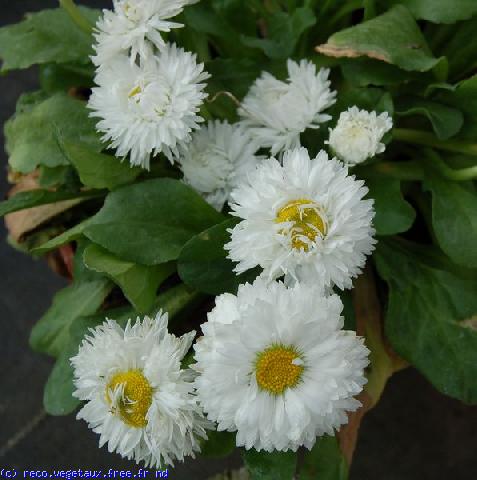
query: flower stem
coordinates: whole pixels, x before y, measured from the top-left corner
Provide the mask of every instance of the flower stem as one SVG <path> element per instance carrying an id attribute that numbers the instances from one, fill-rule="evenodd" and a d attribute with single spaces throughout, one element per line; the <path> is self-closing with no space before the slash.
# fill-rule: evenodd
<path id="1" fill-rule="evenodd" d="M 400 180 L 409 181 L 418 181 L 424 179 L 424 170 L 421 165 L 414 161 L 405 161 L 401 162 L 380 162 L 363 168 L 362 173 L 365 177 L 368 172 L 370 174 L 377 173 L 395 178 Z"/>
<path id="2" fill-rule="evenodd" d="M 472 180 L 477 178 L 477 165 L 475 166 L 459 169 L 454 169 L 448 166 L 442 159 L 438 154 L 431 149 L 427 149 L 426 153 L 428 157 L 431 161 L 430 165 L 438 171 L 440 175 L 448 179 L 455 181 L 465 181 Z"/>
<path id="3" fill-rule="evenodd" d="M 383 333 L 382 320 L 382 310 L 377 293 L 375 280 L 372 268 L 368 265 L 356 281 L 353 293 L 354 306 L 356 317 L 356 327 L 357 334 L 365 337 L 367 346 L 370 350 L 370 364 L 367 374 L 368 382 L 358 398 L 362 402 L 362 407 L 356 411 L 349 414 L 348 422 L 337 434 L 341 450 L 345 459 L 350 467 L 357 440 L 359 428 L 364 415 L 377 404 L 383 392 L 387 382 L 393 373 L 407 367 L 408 363 L 396 355 L 388 345 Z"/>
<path id="4" fill-rule="evenodd" d="M 404 142 L 431 147 L 447 151 L 465 154 L 473 156 L 477 156 L 477 143 L 452 140 L 438 140 L 432 133 L 423 131 L 409 129 L 393 128 L 393 139 Z"/>
<path id="5" fill-rule="evenodd" d="M 78 27 L 86 33 L 89 34 L 91 33 L 93 26 L 87 18 L 83 15 L 79 9 L 75 4 L 73 0 L 59 0 L 60 6 L 67 12 L 70 17 Z"/>

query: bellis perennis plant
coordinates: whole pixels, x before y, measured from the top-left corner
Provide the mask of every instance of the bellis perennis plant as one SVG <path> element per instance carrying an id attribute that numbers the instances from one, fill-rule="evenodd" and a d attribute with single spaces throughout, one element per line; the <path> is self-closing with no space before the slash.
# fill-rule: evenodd
<path id="1" fill-rule="evenodd" d="M 239 446 L 250 478 L 312 478 L 315 471 L 347 471 L 363 414 L 378 402 L 389 376 L 411 363 L 441 392 L 469 403 L 477 403 L 477 302 L 476 139 L 477 49 L 474 44 L 460 52 L 461 39 L 472 37 L 477 7 L 467 1 L 366 2 L 354 5 L 342 8 L 341 2 L 218 2 L 211 0 L 116 0 L 101 12 L 76 5 L 70 0 L 60 0 L 61 8 L 31 14 L 21 24 L 0 28 L 0 52 L 4 71 L 40 64 L 40 90 L 21 95 L 15 115 L 4 125 L 10 177 L 16 184 L 0 211 L 6 218 L 11 245 L 36 255 L 47 255 L 57 271 L 66 272 L 72 282 L 54 298 L 53 305 L 32 329 L 31 346 L 57 359 L 46 388 L 45 410 L 52 415 L 76 414 L 98 435 L 99 445 L 144 466 L 160 468 L 199 454 L 226 455 Z"/>

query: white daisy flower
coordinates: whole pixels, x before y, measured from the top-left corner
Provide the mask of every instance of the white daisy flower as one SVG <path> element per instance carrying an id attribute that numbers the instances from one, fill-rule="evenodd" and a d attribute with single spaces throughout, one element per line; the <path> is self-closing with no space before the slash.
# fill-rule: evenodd
<path id="1" fill-rule="evenodd" d="M 330 90 L 329 69 L 321 69 L 317 72 L 314 64 L 306 60 L 297 63 L 289 59 L 287 63 L 289 76 L 288 81 L 280 81 L 266 71 L 254 83 L 242 103 L 239 113 L 243 119 L 244 125 L 250 128 L 251 133 L 261 147 L 270 148 L 273 156 L 286 149 L 298 147 L 300 143 L 300 134 L 308 128 L 319 128 L 322 123 L 332 118 L 328 115 L 321 112 L 335 103 L 336 92 Z"/>
<path id="2" fill-rule="evenodd" d="M 372 221 L 374 213 L 372 200 L 362 200 L 368 191 L 363 182 L 348 175 L 347 167 L 335 159 L 328 159 L 326 152 L 322 151 L 311 161 L 305 147 L 284 152 L 283 166 L 275 159 L 266 160 L 248 177 L 248 181 L 233 191 L 231 204 L 232 214 L 244 219 L 231 230 L 231 240 L 224 248 L 229 251 L 228 257 L 238 263 L 234 271 L 240 273 L 258 265 L 264 269 L 263 274 L 271 279 L 286 275 L 287 280 L 320 281 L 326 286 L 337 285 L 340 289 L 352 287 L 352 278 L 358 275 L 365 263 L 366 257 L 374 248 Z"/>
<path id="3" fill-rule="evenodd" d="M 392 127 L 393 123 L 387 112 L 377 115 L 375 111 L 370 112 L 361 110 L 355 106 L 341 113 L 339 119 L 335 128 L 330 130 L 329 140 L 325 143 L 329 144 L 334 154 L 347 164 L 352 165 L 361 163 L 377 154 L 384 152 L 385 146 L 381 141 L 383 137 Z"/>
<path id="4" fill-rule="evenodd" d="M 252 283 L 240 286 L 237 295 L 225 294 L 217 298 L 217 304 L 202 327 L 204 335 L 194 346 L 196 363 L 193 367 L 201 374 L 196 379 L 196 386 L 200 401 L 209 419 L 218 422 L 218 430 L 237 431 L 236 442 L 238 446 L 260 450 L 295 450 L 303 445 L 311 450 L 317 436 L 325 434 L 333 435 L 335 430 L 347 422 L 347 411 L 355 411 L 361 404 L 353 397 L 360 393 L 365 383 L 364 370 L 368 363 L 368 350 L 353 331 L 343 331 L 342 303 L 337 295 L 325 296 L 318 286 L 296 284 L 292 289 L 279 282 L 268 284 L 261 278 Z"/>
<path id="5" fill-rule="evenodd" d="M 250 137 L 242 126 L 236 124 L 232 125 L 225 121 L 221 122 L 217 120 L 209 123 L 193 134 L 191 142 L 180 149 L 178 160 L 184 175 L 184 181 L 204 196 L 207 202 L 220 211 L 229 199 L 231 190 L 241 181 L 246 178 L 248 172 L 254 170 L 261 158 L 254 155 L 257 149 L 251 141 Z"/>
<path id="6" fill-rule="evenodd" d="M 99 67 L 106 65 L 110 62 L 119 54 L 129 55 L 133 64 L 138 58 L 145 59 L 150 56 L 154 48 L 161 49 L 166 45 L 161 33 L 168 32 L 172 29 L 181 27 L 184 25 L 168 20 L 182 12 L 183 7 L 197 2 L 197 0 L 113 0 L 114 10 L 103 10 L 103 15 L 97 22 L 95 35 L 96 43 L 95 48 L 96 54 L 92 59 L 94 64 Z"/>
<path id="7" fill-rule="evenodd" d="M 115 451 L 125 457 L 157 468 L 164 464 L 172 464 L 175 459 L 182 460 L 200 450 L 198 437 L 206 438 L 205 429 L 209 424 L 202 414 L 193 391 L 193 371 L 181 369 L 181 361 L 191 346 L 195 331 L 178 338 L 167 331 L 167 315 L 160 312 L 154 320 L 146 316 L 141 322 L 139 318 L 133 326 L 129 321 L 124 331 L 114 320 L 109 320 L 96 328 L 84 339 L 77 355 L 71 359 L 74 370 L 75 396 L 87 402 L 78 414 L 77 419 L 84 419 L 92 430 L 100 435 L 100 447 L 107 443 L 109 452 Z"/>
<path id="8" fill-rule="evenodd" d="M 196 56 L 168 43 L 157 57 L 151 57 L 139 66 L 130 62 L 126 56 L 119 56 L 106 68 L 98 70 L 95 80 L 98 86 L 93 89 L 88 105 L 93 111 L 90 116 L 100 118 L 96 128 L 105 135 L 101 138 L 116 150 L 117 156 L 124 157 L 130 153 L 130 164 L 149 168 L 151 154 L 165 153 L 172 162 L 178 145 L 191 139 L 190 131 L 198 128 L 203 119 L 199 114 L 200 107 L 207 95 L 204 91 L 205 86 L 204 82 L 209 76 L 203 69 L 203 64 L 196 64 Z"/>

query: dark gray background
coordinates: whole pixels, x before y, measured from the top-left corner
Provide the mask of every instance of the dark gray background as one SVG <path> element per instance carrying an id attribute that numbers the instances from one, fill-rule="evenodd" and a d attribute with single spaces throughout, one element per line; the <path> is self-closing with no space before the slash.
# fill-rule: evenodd
<path id="1" fill-rule="evenodd" d="M 32 326 L 49 306 L 53 295 L 65 282 L 50 271 L 43 260 L 34 260 L 11 249 L 5 242 L 6 233 L 2 222 L 0 249 L 0 468 L 13 467 L 18 469 L 45 468 L 137 468 L 115 456 L 97 448 L 98 437 L 87 429 L 85 422 L 76 421 L 73 415 L 65 417 L 45 417 L 42 413 L 42 399 L 43 387 L 52 365 L 49 358 L 31 352 L 28 346 L 28 335 Z M 414 370 L 409 369 L 396 375 L 390 382 L 379 405 L 365 417 L 351 473 L 352 480 L 405 480 L 409 479 L 430 480 L 472 480 L 477 478 L 476 448 L 477 444 L 477 408 L 471 408 L 440 394 Z M 11 72 L 7 77 L 0 77 L 0 107 L 1 125 L 14 111 L 15 103 L 21 92 L 37 88 L 35 68 L 28 71 Z M 237 455 L 222 461 L 201 459 L 176 466 L 170 477 L 178 479 L 205 479 L 227 467 L 239 465 L 239 460 Z M 56 6 L 56 1 L 34 0 L 0 0 L 1 25 L 19 21 L 25 12 Z M 0 194 L 4 197 L 8 189 L 6 181 L 6 156 L 1 150 Z M 81 2 L 91 6 L 109 6 L 109 2 L 92 0 Z"/>

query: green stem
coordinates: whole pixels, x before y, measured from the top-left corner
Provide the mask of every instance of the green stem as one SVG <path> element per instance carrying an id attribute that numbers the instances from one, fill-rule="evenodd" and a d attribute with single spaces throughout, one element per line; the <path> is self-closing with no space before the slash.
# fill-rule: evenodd
<path id="1" fill-rule="evenodd" d="M 93 26 L 87 18 L 83 15 L 79 9 L 75 4 L 73 0 L 59 0 L 60 6 L 67 12 L 70 17 L 78 27 L 86 33 L 89 34 L 91 33 Z"/>
<path id="2" fill-rule="evenodd" d="M 359 175 L 364 177 L 371 176 L 375 173 L 388 176 L 401 180 L 408 181 L 421 181 L 424 177 L 424 170 L 421 165 L 414 161 L 405 161 L 401 162 L 381 162 L 360 168 Z"/>
<path id="3" fill-rule="evenodd" d="M 477 143 L 472 143 L 463 141 L 449 140 L 439 140 L 432 133 L 423 131 L 407 129 L 395 128 L 393 131 L 393 139 L 400 141 L 429 147 L 433 147 L 442 150 L 464 154 L 473 156 L 477 156 Z"/>
<path id="4" fill-rule="evenodd" d="M 364 0 L 364 21 L 368 21 L 376 16 L 376 9 L 375 0 Z"/>
<path id="5" fill-rule="evenodd" d="M 363 0 L 350 0 L 349 2 L 342 6 L 328 22 L 328 29 L 335 25 L 344 17 L 348 15 L 354 11 L 358 9 L 363 8 Z"/>
<path id="6" fill-rule="evenodd" d="M 430 149 L 426 150 L 427 155 L 431 161 L 431 165 L 438 171 L 440 175 L 448 179 L 455 181 L 465 181 L 472 180 L 477 178 L 477 165 L 475 166 L 459 169 L 454 169 L 448 166 L 442 159 L 438 154 Z"/>

